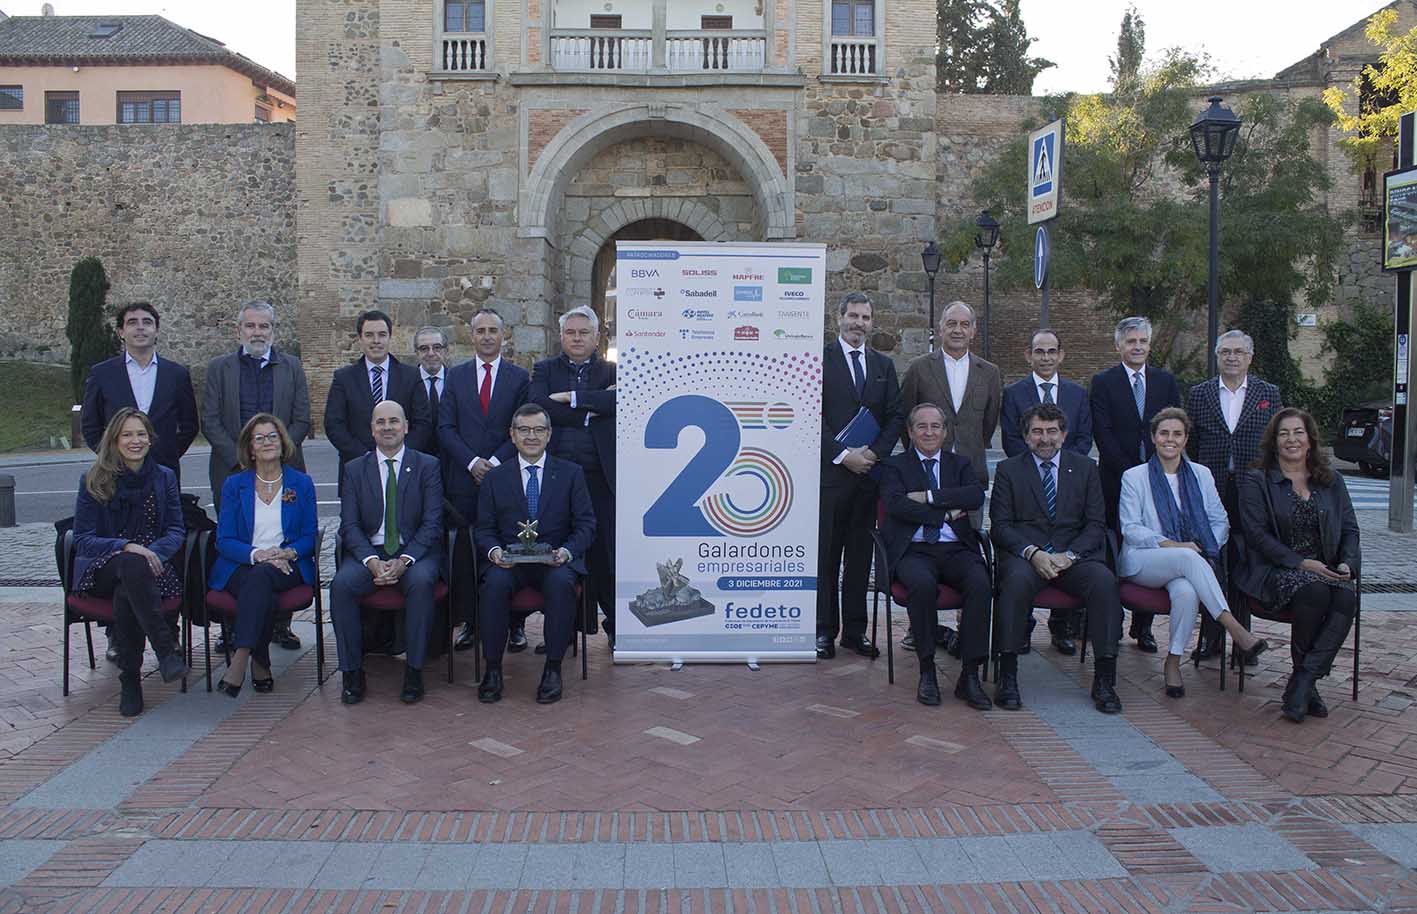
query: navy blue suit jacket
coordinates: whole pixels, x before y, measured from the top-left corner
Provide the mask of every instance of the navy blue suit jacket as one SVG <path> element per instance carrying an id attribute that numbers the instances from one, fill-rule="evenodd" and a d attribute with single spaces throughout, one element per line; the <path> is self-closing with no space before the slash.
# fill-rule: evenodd
<path id="1" fill-rule="evenodd" d="M 985 493 L 969 459 L 956 453 L 942 451 L 938 455 L 940 463 L 936 468 L 940 486 L 933 486 L 914 448 L 909 446 L 905 451 L 882 460 L 881 497 L 886 512 L 880 527 L 889 563 L 893 565 L 904 555 L 917 529 L 923 526 L 939 526 L 945 523 L 945 514 L 952 509 L 975 511 L 983 507 Z M 978 550 L 978 535 L 972 526 L 969 514 L 948 523 L 962 545 L 971 551 Z M 931 491 L 931 504 L 922 504 L 910 499 L 907 494 L 913 491 Z"/>
<path id="2" fill-rule="evenodd" d="M 441 561 L 443 496 L 438 459 L 411 448 L 407 443 L 396 487 L 397 521 L 403 554 L 410 555 L 416 562 Z M 382 547 L 373 547 L 369 538 L 384 525 L 384 490 L 378 461 L 384 459 L 376 450 L 345 464 L 345 483 L 341 498 L 340 535 L 345 553 L 361 563 L 370 556 L 383 554 Z"/>
<path id="3" fill-rule="evenodd" d="M 566 358 L 559 356 L 535 363 L 527 399 L 547 409 L 553 428 L 585 427 L 587 414 L 595 413 L 588 426 L 603 473 L 611 490 L 615 489 L 615 419 L 616 391 L 605 389 L 615 385 L 615 365 L 594 355 L 585 371 L 584 386 L 577 388 L 575 374 Z M 576 391 L 576 408 L 550 399 L 550 394 Z M 564 443 L 553 433 L 548 449 L 553 455 L 565 457 Z"/>
<path id="4" fill-rule="evenodd" d="M 180 458 L 187 450 L 198 433 L 198 412 L 189 369 L 184 365 L 157 356 L 157 374 L 153 399 L 148 414 L 157 435 L 151 453 L 158 463 L 172 470 L 180 483 Z M 86 380 L 81 411 L 81 431 L 86 444 L 96 452 L 107 424 L 119 409 L 137 406 L 127 372 L 124 355 L 120 354 L 93 365 Z"/>
<path id="5" fill-rule="evenodd" d="M 255 471 L 249 469 L 227 477 L 223 487 L 216 542 L 218 554 L 208 584 L 210 589 L 219 590 L 224 588 L 237 567 L 250 564 L 254 532 L 255 492 Z M 316 491 L 310 476 L 287 465 L 283 470 L 281 517 L 283 535 L 282 548 L 292 548 L 299 555 L 295 563 L 305 584 L 314 584 L 315 578 L 313 559 L 317 529 L 317 510 Z M 288 490 L 294 492 L 294 498 L 286 500 L 283 493 Z"/>
<path id="6" fill-rule="evenodd" d="M 503 357 L 495 375 L 488 413 L 484 415 L 480 402 L 479 359 L 474 358 L 447 371 L 439 406 L 438 428 L 447 497 L 471 522 L 477 504 L 478 487 L 467 468 L 474 458 L 488 459 L 495 457 L 504 464 L 515 459 L 516 451 L 509 437 L 512 414 L 528 399 L 529 376 L 526 371 Z"/>
<path id="7" fill-rule="evenodd" d="M 371 428 L 372 414 L 375 405 L 365 359 L 362 355 L 358 360 L 335 371 L 328 393 L 323 424 L 326 436 L 339 452 L 341 466 L 341 492 L 343 491 L 344 465 L 374 450 L 375 446 Z M 405 443 L 408 447 L 422 451 L 434 426 L 429 410 L 425 386 L 422 382 L 417 366 L 406 365 L 389 355 L 384 382 L 384 398 L 398 402 L 404 409 L 407 427 Z"/>
<path id="8" fill-rule="evenodd" d="M 1054 392 L 1055 401 L 1065 414 L 1067 423 L 1067 433 L 1063 449 L 1089 457 L 1093 442 L 1091 409 L 1086 391 L 1081 385 L 1055 375 L 1055 382 L 1060 385 Z M 1021 418 L 1026 411 L 1041 402 L 1031 372 L 1026 378 L 1005 387 L 1001 412 L 1001 424 L 1003 448 L 1007 457 L 1013 457 L 1027 450 L 1020 427 Z"/>
<path id="9" fill-rule="evenodd" d="M 82 581 L 88 566 L 98 559 L 122 549 L 130 541 L 123 536 L 122 520 L 112 503 L 104 504 L 97 501 L 86 489 L 86 474 L 81 477 L 77 496 L 73 526 L 75 554 L 73 579 L 69 583 L 72 588 Z M 184 544 L 185 532 L 176 475 L 160 464 L 156 469 L 157 509 L 156 529 L 161 533 L 148 547 L 170 566 Z"/>
<path id="10" fill-rule="evenodd" d="M 538 540 L 555 548 L 566 548 L 571 554 L 570 567 L 579 574 L 586 575 L 585 554 L 595 537 L 596 519 L 583 472 L 577 464 L 547 454 L 540 490 L 538 516 Z M 475 532 L 475 540 L 479 561 L 485 562 L 490 549 L 516 543 L 519 523 L 528 520 L 527 504 L 522 484 L 520 463 L 515 455 L 486 474 L 480 491 Z"/>
<path id="11" fill-rule="evenodd" d="M 1143 416 L 1138 416 L 1127 372 L 1119 363 L 1093 376 L 1089 390 L 1093 430 L 1099 452 L 1099 471 L 1104 496 L 1109 507 L 1117 505 L 1120 496 L 1121 476 L 1129 468 L 1145 461 L 1139 455 L 1139 447 L 1144 447 L 1146 460 L 1154 453 L 1149 428 L 1151 418 L 1163 408 L 1170 406 L 1180 407 L 1182 402 L 1178 384 L 1171 372 L 1149 365 L 1145 368 L 1146 396 Z"/>

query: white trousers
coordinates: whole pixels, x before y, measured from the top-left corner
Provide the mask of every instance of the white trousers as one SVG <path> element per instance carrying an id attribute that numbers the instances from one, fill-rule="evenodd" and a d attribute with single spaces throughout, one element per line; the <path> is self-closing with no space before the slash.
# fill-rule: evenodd
<path id="1" fill-rule="evenodd" d="M 1201 555 L 1187 548 L 1159 548 L 1136 550 L 1133 555 L 1140 563 L 1140 571 L 1127 579 L 1142 586 L 1167 589 L 1171 601 L 1169 654 L 1184 655 L 1196 623 L 1198 610 L 1202 605 L 1214 619 L 1229 609 L 1224 593 L 1209 562 Z"/>

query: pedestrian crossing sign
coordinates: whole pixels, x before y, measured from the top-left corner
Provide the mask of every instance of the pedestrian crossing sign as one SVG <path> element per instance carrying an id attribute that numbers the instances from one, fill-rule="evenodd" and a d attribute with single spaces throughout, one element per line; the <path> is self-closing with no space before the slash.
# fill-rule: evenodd
<path id="1" fill-rule="evenodd" d="M 1029 167 L 1027 200 L 1029 225 L 1056 217 L 1060 197 L 1063 136 L 1063 119 L 1058 119 L 1029 135 Z"/>

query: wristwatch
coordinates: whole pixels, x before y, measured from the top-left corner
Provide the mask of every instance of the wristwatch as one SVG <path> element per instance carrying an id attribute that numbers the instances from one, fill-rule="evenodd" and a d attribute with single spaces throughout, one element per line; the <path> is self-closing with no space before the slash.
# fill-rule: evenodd
<path id="1" fill-rule="evenodd" d="M 1075 553 L 1069 550 L 1063 554 L 1072 562 L 1078 561 L 1078 557 Z"/>

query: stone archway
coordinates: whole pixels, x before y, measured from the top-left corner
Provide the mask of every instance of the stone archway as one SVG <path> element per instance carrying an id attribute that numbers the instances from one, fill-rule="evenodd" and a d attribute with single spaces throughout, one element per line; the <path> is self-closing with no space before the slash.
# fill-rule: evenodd
<path id="1" fill-rule="evenodd" d="M 652 198 L 622 200 L 599 212 L 596 222 L 582 230 L 570 246 L 570 252 L 564 261 L 565 288 L 570 290 L 571 300 L 577 302 L 591 302 L 596 295 L 595 278 L 595 261 L 608 241 L 623 229 L 637 222 L 656 220 L 676 223 L 685 227 L 700 239 L 707 241 L 732 241 L 732 235 L 718 216 L 697 200 L 682 198 Z"/>
<path id="2" fill-rule="evenodd" d="M 518 206 L 521 237 L 552 237 L 552 216 L 570 178 L 597 154 L 615 144 L 642 137 L 675 137 L 708 147 L 734 166 L 753 191 L 761 222 L 756 233 L 761 240 L 791 239 L 795 234 L 793 190 L 781 166 L 759 136 L 739 119 L 714 108 L 668 104 L 626 106 L 612 111 L 586 114 L 572 121 L 555 136 L 540 153 L 525 182 Z M 564 255 L 594 260 L 600 242 L 578 237 Z M 634 218 L 650 218 L 655 214 L 643 213 Z"/>
<path id="3" fill-rule="evenodd" d="M 603 325 L 609 328 L 616 326 L 618 315 L 618 301 L 614 298 L 616 241 L 705 241 L 702 235 L 683 223 L 665 218 L 650 218 L 629 223 L 618 230 L 605 240 L 592 266 L 591 275 L 592 292 L 590 301 L 592 309 L 601 317 Z"/>

